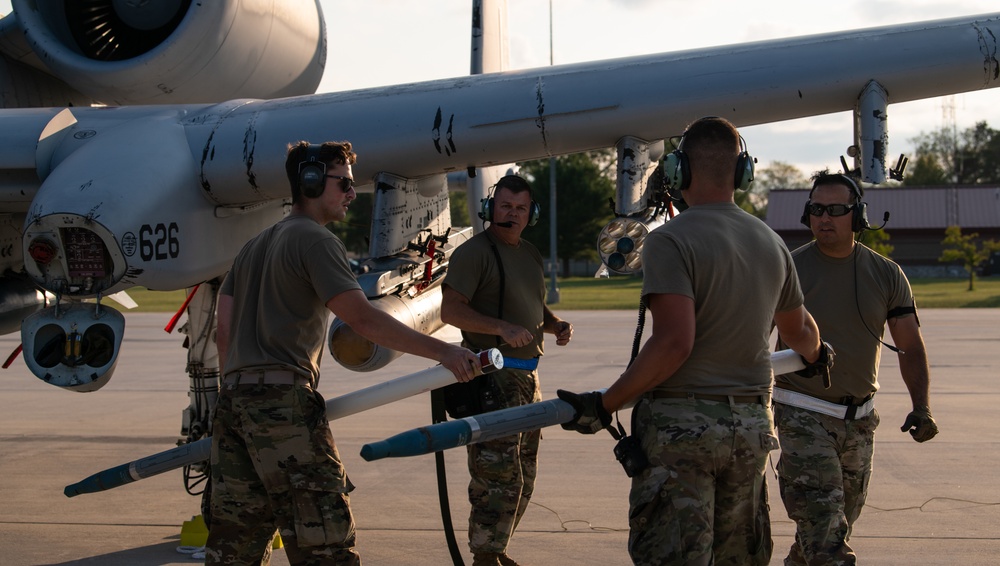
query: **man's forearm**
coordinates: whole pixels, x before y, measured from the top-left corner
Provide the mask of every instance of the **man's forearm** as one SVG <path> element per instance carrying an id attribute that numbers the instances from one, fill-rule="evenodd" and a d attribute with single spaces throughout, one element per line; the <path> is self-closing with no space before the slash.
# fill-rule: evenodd
<path id="1" fill-rule="evenodd" d="M 905 350 L 905 354 L 898 354 L 901 375 L 909 393 L 913 407 L 925 406 L 929 408 L 929 368 L 925 349 L 921 347 Z"/>
<path id="2" fill-rule="evenodd" d="M 442 321 L 465 331 L 490 335 L 501 335 L 502 320 L 480 313 L 467 304 L 459 302 L 442 306 Z"/>

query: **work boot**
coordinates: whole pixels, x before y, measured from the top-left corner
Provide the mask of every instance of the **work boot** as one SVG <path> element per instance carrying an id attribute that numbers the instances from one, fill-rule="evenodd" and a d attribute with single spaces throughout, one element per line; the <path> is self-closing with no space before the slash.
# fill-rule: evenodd
<path id="1" fill-rule="evenodd" d="M 505 553 L 503 553 L 498 556 L 499 562 L 501 566 L 522 566 L 514 560 Z"/>
<path id="2" fill-rule="evenodd" d="M 502 554 L 497 553 L 479 552 L 475 552 L 473 555 L 473 559 L 472 566 L 500 566 L 504 564 L 501 560 Z"/>

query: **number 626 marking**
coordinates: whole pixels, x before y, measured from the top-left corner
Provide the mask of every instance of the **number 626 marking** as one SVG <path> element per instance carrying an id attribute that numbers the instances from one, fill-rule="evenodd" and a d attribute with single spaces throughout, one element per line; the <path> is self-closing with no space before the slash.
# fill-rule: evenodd
<path id="1" fill-rule="evenodd" d="M 177 258 L 179 254 L 178 225 L 172 221 L 169 225 L 160 223 L 153 226 L 146 224 L 141 227 L 139 233 L 139 242 L 140 256 L 144 261 L 157 260 L 164 260 L 170 258 Z"/>

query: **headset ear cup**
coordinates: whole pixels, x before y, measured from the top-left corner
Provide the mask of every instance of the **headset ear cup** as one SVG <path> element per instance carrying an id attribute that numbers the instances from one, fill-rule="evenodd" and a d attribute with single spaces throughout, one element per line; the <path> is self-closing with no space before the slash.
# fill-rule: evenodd
<path id="1" fill-rule="evenodd" d="M 530 207 L 529 217 L 528 222 L 528 226 L 535 226 L 540 218 L 540 205 L 536 201 L 532 201 Z"/>
<path id="2" fill-rule="evenodd" d="M 480 218 L 485 221 L 489 222 L 493 222 L 493 197 L 489 197 L 482 200 Z"/>
<path id="3" fill-rule="evenodd" d="M 664 183 L 671 197 L 676 200 L 680 200 L 681 196 L 679 192 L 687 189 L 690 181 L 689 165 L 685 154 L 680 150 L 674 150 L 666 156 L 664 160 L 663 175 Z"/>
<path id="4" fill-rule="evenodd" d="M 299 177 L 299 181 L 300 189 L 303 195 L 309 198 L 317 198 L 322 195 L 325 187 L 325 168 L 324 164 L 317 162 L 309 162 L 300 166 Z"/>
<path id="5" fill-rule="evenodd" d="M 745 151 L 742 151 L 738 156 L 735 175 L 735 189 L 747 191 L 754 178 L 755 169 L 754 162 L 756 160 Z"/>
<path id="6" fill-rule="evenodd" d="M 812 203 L 808 200 L 804 206 L 802 215 L 800 221 L 803 225 L 811 230 L 811 226 L 809 216 L 810 216 L 809 211 L 809 205 Z"/>
<path id="7" fill-rule="evenodd" d="M 852 231 L 856 233 L 869 229 L 870 226 L 867 215 L 867 204 L 859 201 L 854 208 L 852 215 Z"/>

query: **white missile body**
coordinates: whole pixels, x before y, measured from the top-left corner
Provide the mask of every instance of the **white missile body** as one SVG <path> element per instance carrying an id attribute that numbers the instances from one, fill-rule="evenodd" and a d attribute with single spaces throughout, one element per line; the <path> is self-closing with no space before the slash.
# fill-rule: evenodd
<path id="1" fill-rule="evenodd" d="M 174 469 L 204 461 L 210 458 L 211 438 L 205 438 L 198 441 L 190 443 L 102 471 L 64 489 L 64 493 L 67 497 L 107 490 Z M 332 421 L 444 386 L 455 382 L 454 374 L 442 366 L 438 365 L 433 367 L 331 399 L 326 402 L 327 418 Z M 503 368 L 503 358 L 498 349 L 489 349 L 478 353 L 485 374 Z"/>

